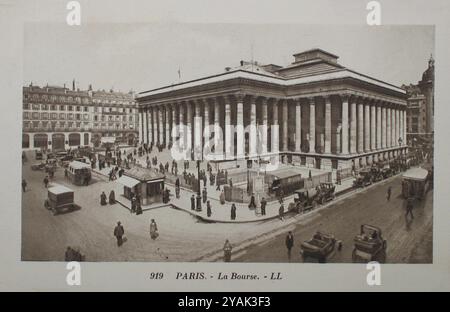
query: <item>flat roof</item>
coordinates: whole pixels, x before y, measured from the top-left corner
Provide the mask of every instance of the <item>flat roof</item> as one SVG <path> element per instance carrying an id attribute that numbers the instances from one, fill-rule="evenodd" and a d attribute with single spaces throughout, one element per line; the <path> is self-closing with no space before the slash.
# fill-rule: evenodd
<path id="1" fill-rule="evenodd" d="M 62 185 L 57 185 L 50 187 L 47 191 L 56 195 L 62 194 L 64 193 L 73 192 L 73 190 L 69 188 Z"/>
<path id="2" fill-rule="evenodd" d="M 301 173 L 295 171 L 289 170 L 282 170 L 284 171 L 280 171 L 271 173 L 269 173 L 279 179 L 291 177 L 296 176 L 301 176 Z"/>
<path id="3" fill-rule="evenodd" d="M 414 168 L 410 169 L 403 174 L 403 178 L 405 179 L 416 180 L 424 180 L 426 179 L 428 175 L 428 171 L 426 169 L 420 168 Z"/>
<path id="4" fill-rule="evenodd" d="M 83 162 L 77 161 L 73 161 L 69 163 L 69 166 L 73 168 L 74 169 L 90 168 L 89 169 L 92 167 L 90 165 Z"/>
<path id="5" fill-rule="evenodd" d="M 299 77 L 297 78 L 287 78 L 279 76 L 268 75 L 263 73 L 257 73 L 240 69 L 230 71 L 215 75 L 166 86 L 146 91 L 141 92 L 137 95 L 137 99 L 143 98 L 147 96 L 155 95 L 167 92 L 180 90 L 205 84 L 219 82 L 237 78 L 242 78 L 249 79 L 286 86 L 302 84 L 345 78 L 352 78 L 392 90 L 402 94 L 406 95 L 406 90 L 394 85 L 382 81 L 356 72 L 348 69 L 343 68 L 342 70 Z"/>

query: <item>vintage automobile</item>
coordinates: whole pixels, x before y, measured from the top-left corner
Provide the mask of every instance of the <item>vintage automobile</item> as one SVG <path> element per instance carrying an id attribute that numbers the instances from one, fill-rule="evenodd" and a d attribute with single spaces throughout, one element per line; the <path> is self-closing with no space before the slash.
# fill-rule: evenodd
<path id="1" fill-rule="evenodd" d="M 46 163 L 44 162 L 38 162 L 40 163 L 35 163 L 31 165 L 31 169 L 34 170 L 42 170 L 46 167 Z"/>
<path id="2" fill-rule="evenodd" d="M 269 187 L 269 192 L 279 195 L 281 193 L 285 195 L 288 195 L 303 187 L 304 187 L 304 180 L 301 174 L 297 172 L 289 171 L 280 171 L 272 174 L 273 180 Z"/>
<path id="3" fill-rule="evenodd" d="M 322 233 L 318 231 L 313 236 L 310 240 L 302 242 L 300 248 L 300 252 L 304 262 L 309 262 L 311 259 L 316 260 L 320 263 L 325 263 L 328 256 L 335 250 L 336 240 L 333 235 L 329 234 Z"/>
<path id="4" fill-rule="evenodd" d="M 53 215 L 65 211 L 72 211 L 78 208 L 77 207 L 74 202 L 74 191 L 64 186 L 60 185 L 56 185 L 48 189 L 48 198 L 44 202 L 45 207 L 53 212 Z"/>
<path id="5" fill-rule="evenodd" d="M 294 211 L 297 213 L 303 213 L 308 211 L 314 209 L 317 205 L 316 197 L 318 192 L 315 188 L 312 188 L 308 189 L 303 189 L 295 191 L 296 196 L 297 195 L 294 199 L 294 205 L 291 205 L 291 208 L 288 208 L 288 210 Z"/>
<path id="6" fill-rule="evenodd" d="M 375 182 L 376 182 L 380 181 L 384 179 L 382 171 L 379 167 L 375 166 L 372 166 L 370 169 L 372 177 L 372 181 Z"/>
<path id="7" fill-rule="evenodd" d="M 393 174 L 393 173 L 390 167 L 385 167 L 381 169 L 381 173 L 383 177 L 383 179 L 386 179 L 392 176 Z"/>
<path id="8" fill-rule="evenodd" d="M 380 263 L 384 263 L 386 260 L 386 251 L 387 245 L 386 240 L 383 239 L 381 230 L 377 227 L 371 225 L 363 224 L 360 228 L 360 234 L 355 236 L 354 241 L 354 248 L 352 254 L 352 258 L 353 262 L 358 263 L 366 263 L 372 261 L 377 261 Z"/>
<path id="9" fill-rule="evenodd" d="M 37 160 L 41 160 L 43 159 L 43 155 L 42 151 L 38 150 L 36 150 L 35 153 L 35 159 Z"/>
<path id="10" fill-rule="evenodd" d="M 88 184 L 91 179 L 91 169 L 90 165 L 83 162 L 77 161 L 73 161 L 68 165 L 67 174 L 67 178 L 75 185 L 88 185 Z"/>
<path id="11" fill-rule="evenodd" d="M 372 174 L 370 170 L 368 169 L 363 169 L 359 171 L 358 175 L 353 183 L 353 186 L 356 187 L 364 187 L 369 185 L 372 184 Z"/>
<path id="12" fill-rule="evenodd" d="M 424 197 L 429 186 L 429 171 L 423 168 L 412 168 L 407 171 L 403 174 L 402 181 L 402 194 L 405 199 L 411 198 L 420 199 Z"/>
<path id="13" fill-rule="evenodd" d="M 320 204 L 324 204 L 325 202 L 333 200 L 335 197 L 335 186 L 333 183 L 329 182 L 323 182 L 318 185 L 317 190 L 318 191 L 317 200 Z"/>

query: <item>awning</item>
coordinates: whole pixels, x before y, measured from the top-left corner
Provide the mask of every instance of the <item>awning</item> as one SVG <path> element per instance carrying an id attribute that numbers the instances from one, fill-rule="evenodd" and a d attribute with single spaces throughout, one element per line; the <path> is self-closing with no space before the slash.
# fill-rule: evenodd
<path id="1" fill-rule="evenodd" d="M 115 181 L 127 187 L 131 188 L 135 186 L 140 183 L 140 181 L 136 179 L 123 175 Z"/>

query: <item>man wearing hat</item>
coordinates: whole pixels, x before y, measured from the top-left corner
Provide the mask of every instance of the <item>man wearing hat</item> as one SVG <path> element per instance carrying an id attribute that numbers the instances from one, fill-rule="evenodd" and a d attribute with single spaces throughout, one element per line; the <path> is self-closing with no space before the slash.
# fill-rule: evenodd
<path id="1" fill-rule="evenodd" d="M 120 220 L 119 222 L 118 220 L 117 225 L 114 230 L 114 236 L 115 236 L 117 240 L 117 244 L 119 248 L 123 243 L 123 238 L 122 238 L 124 234 L 124 230 L 123 225 L 122 227 Z"/>

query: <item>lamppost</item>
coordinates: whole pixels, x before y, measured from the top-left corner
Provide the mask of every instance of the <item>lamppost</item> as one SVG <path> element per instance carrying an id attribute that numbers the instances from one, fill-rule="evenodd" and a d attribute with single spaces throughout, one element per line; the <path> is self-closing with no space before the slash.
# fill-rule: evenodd
<path id="1" fill-rule="evenodd" d="M 197 189 L 196 206 L 196 211 L 202 211 L 201 202 L 201 191 L 200 184 L 201 186 L 200 179 L 200 159 L 197 159 L 196 163 L 197 165 Z"/>

